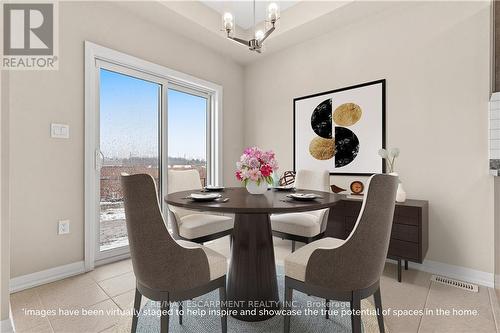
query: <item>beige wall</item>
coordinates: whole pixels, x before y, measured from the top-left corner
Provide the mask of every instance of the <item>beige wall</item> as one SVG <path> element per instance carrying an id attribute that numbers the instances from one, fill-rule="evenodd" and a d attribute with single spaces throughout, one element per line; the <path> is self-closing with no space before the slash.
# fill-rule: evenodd
<path id="1" fill-rule="evenodd" d="M 84 254 L 84 40 L 88 40 L 173 69 L 223 85 L 224 133 L 224 169 L 231 170 L 242 149 L 243 69 L 231 60 L 177 34 L 148 22 L 112 3 L 93 3 L 61 2 L 59 8 L 60 30 L 60 67 L 58 71 L 46 72 L 36 71 L 12 72 L 10 77 L 11 137 L 11 205 L 12 223 L 11 278 L 82 260 Z M 50 139 L 49 130 L 51 121 L 70 124 L 70 140 Z M 71 234 L 62 236 L 57 236 L 57 223 L 59 219 L 71 219 Z M 226 173 L 225 184 L 234 184 L 232 173 Z"/>
<path id="2" fill-rule="evenodd" d="M 255 145 L 275 149 L 283 170 L 292 169 L 292 98 L 383 78 L 387 79 L 387 140 L 389 147 L 397 146 L 402 150 L 397 167 L 409 197 L 430 200 L 430 245 L 427 259 L 493 273 L 493 179 L 488 174 L 488 125 L 489 73 L 490 11 L 488 2 L 430 2 L 402 5 L 395 2 L 393 8 L 383 13 L 371 16 L 332 32 L 271 55 L 245 69 L 245 145 Z M 354 177 L 333 177 L 333 183 L 346 186 Z"/>
<path id="3" fill-rule="evenodd" d="M 9 122 L 8 102 L 9 100 L 9 86 L 8 81 L 9 77 L 9 73 L 5 71 L 0 71 L 0 96 L 2 96 L 0 102 L 0 169 L 0 259 L 0 322 L 9 319 L 9 289 L 10 267 L 10 227 L 9 204 L 9 193 L 10 189 L 9 182 L 9 136 L 8 138 L 9 130 L 8 126 Z"/>
<path id="4" fill-rule="evenodd" d="M 292 98 L 381 78 L 387 78 L 388 146 L 399 146 L 402 152 L 397 167 L 410 198 L 428 199 L 431 205 L 430 248 L 427 259 L 493 272 L 493 181 L 487 174 L 487 106 L 489 86 L 489 3 L 445 3 L 439 2 L 409 5 L 395 4 L 392 10 L 369 17 L 322 36 L 270 55 L 244 69 L 227 58 L 175 33 L 140 19 L 137 15 L 111 3 L 91 3 L 61 2 L 60 7 L 60 70 L 53 72 L 12 72 L 10 76 L 11 204 L 11 277 L 18 276 L 82 260 L 84 249 L 83 155 L 84 149 L 84 62 L 83 41 L 88 40 L 224 86 L 224 162 L 226 185 L 235 185 L 232 172 L 243 145 L 255 144 L 276 150 L 283 170 L 292 168 Z M 71 136 L 70 140 L 56 140 L 49 137 L 50 122 L 69 123 Z M 57 219 L 71 219 L 71 234 L 64 236 L 57 236 Z M 333 177 L 335 184 L 347 185 L 352 177 Z"/>

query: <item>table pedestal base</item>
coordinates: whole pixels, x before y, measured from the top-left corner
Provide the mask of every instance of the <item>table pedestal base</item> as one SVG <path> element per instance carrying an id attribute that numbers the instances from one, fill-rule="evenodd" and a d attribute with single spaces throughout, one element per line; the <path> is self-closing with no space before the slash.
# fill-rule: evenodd
<path id="1" fill-rule="evenodd" d="M 233 317 L 246 321 L 263 321 L 275 315 L 268 312 L 279 309 L 279 301 L 276 271 L 270 218 L 268 214 L 236 214 L 234 224 L 230 266 L 228 275 L 227 290 L 227 299 L 230 303 L 230 309 L 239 311 Z"/>

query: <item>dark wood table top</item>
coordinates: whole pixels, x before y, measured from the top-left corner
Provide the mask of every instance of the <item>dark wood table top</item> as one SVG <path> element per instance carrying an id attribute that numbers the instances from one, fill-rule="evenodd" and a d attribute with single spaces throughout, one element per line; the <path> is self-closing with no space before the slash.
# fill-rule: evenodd
<path id="1" fill-rule="evenodd" d="M 255 213 L 288 213 L 309 211 L 333 207 L 344 197 L 337 194 L 325 192 L 308 190 L 284 191 L 268 190 L 264 195 L 251 195 L 244 187 L 236 187 L 232 188 L 227 188 L 220 192 L 223 198 L 229 198 L 228 202 L 219 202 L 215 201 L 209 202 L 200 202 L 185 198 L 192 193 L 201 193 L 201 191 L 182 191 L 169 194 L 165 197 L 165 201 L 171 205 L 193 210 L 214 211 L 218 212 L 251 214 Z M 299 201 L 286 197 L 292 193 L 314 193 L 322 197 L 311 201 Z"/>

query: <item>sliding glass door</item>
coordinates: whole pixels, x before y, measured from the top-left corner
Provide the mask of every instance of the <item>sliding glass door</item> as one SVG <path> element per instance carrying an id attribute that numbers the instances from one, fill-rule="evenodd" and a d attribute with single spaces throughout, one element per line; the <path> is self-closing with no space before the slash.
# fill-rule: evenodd
<path id="1" fill-rule="evenodd" d="M 99 144 L 101 163 L 100 169 L 99 234 L 99 254 L 126 247 L 128 242 L 123 203 L 123 196 L 120 184 L 120 174 L 125 173 L 131 174 L 146 173 L 154 177 L 156 181 L 160 182 L 160 130 L 162 87 L 161 83 L 148 81 L 142 78 L 124 74 L 101 68 L 100 73 L 100 140 Z"/>
<path id="2" fill-rule="evenodd" d="M 160 207 L 166 219 L 168 215 L 164 197 L 168 191 L 168 169 L 191 170 L 198 170 L 202 184 L 221 185 L 221 122 L 222 87 L 217 85 L 120 52 L 85 41 L 85 266 L 89 271 L 97 265 L 129 257 L 128 239 L 120 177 L 122 173 L 132 174 L 143 173 L 151 175 L 156 180 Z"/>
<path id="3" fill-rule="evenodd" d="M 99 179 L 97 232 L 96 251 L 96 260 L 103 260 L 128 253 L 128 241 L 123 202 L 123 195 L 120 183 L 120 175 L 124 173 L 131 174 L 146 173 L 152 176 L 158 184 L 159 198 L 163 195 L 162 148 L 162 121 L 164 114 L 166 83 L 162 80 L 138 71 L 102 62 L 99 67 L 99 108 L 98 121 L 99 125 L 98 146 L 96 150 L 97 166 L 97 173 Z"/>

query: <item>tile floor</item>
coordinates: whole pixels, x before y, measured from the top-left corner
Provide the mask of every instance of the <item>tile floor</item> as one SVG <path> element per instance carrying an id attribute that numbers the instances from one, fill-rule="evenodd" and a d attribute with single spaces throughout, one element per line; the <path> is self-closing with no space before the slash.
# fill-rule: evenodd
<path id="1" fill-rule="evenodd" d="M 119 315 L 117 311 L 131 309 L 134 295 L 134 277 L 130 260 L 125 260 L 96 268 L 91 272 L 34 288 L 16 293 L 11 295 L 11 307 L 17 333 L 35 332 L 39 333 L 52 332 L 120 332 L 129 330 L 130 320 Z M 442 285 L 430 281 L 430 274 L 411 269 L 403 273 L 403 283 L 398 283 L 395 278 L 396 274 L 396 265 L 387 264 L 381 282 L 383 305 L 385 309 L 391 309 L 392 315 L 386 316 L 386 323 L 391 333 L 410 332 L 498 332 L 495 322 L 500 320 L 500 306 L 494 291 L 481 286 L 478 294 Z M 290 242 L 275 238 L 275 253 L 277 262 L 282 264 L 284 258 L 291 250 Z M 229 243 L 227 238 L 205 244 L 225 255 L 229 255 Z M 437 309 L 444 311 L 478 310 L 476 315 L 453 316 L 444 314 L 436 315 Z M 86 309 L 89 313 L 72 316 L 66 316 L 74 309 Z M 106 316 L 89 316 L 91 311 L 105 310 Z M 65 313 L 46 313 L 47 309 L 61 308 Z M 434 315 L 421 315 L 418 311 L 434 312 Z M 25 314 L 24 309 L 31 309 L 36 315 Z M 407 312 L 399 316 L 395 309 Z"/>

